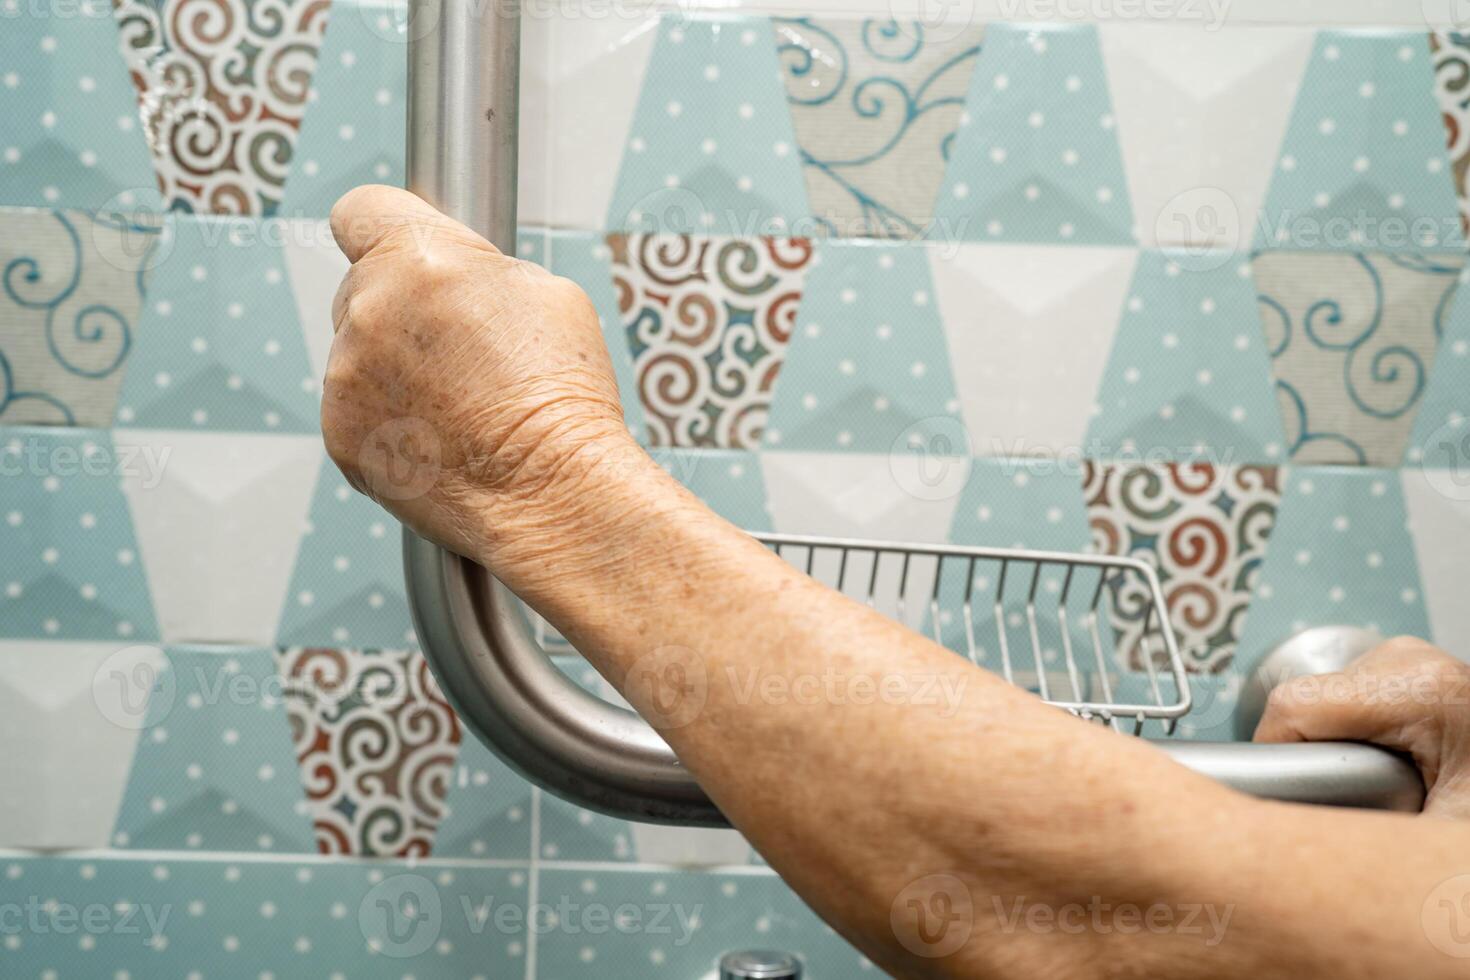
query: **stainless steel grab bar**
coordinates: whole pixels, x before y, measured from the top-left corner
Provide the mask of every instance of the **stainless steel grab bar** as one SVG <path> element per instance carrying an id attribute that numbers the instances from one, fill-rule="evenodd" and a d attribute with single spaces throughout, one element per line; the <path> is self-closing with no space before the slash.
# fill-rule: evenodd
<path id="1" fill-rule="evenodd" d="M 717 826 L 726 821 L 657 733 L 634 714 L 585 693 L 553 666 L 537 643 L 512 593 L 483 569 L 404 530 L 405 576 L 419 639 L 445 693 L 471 731 L 529 780 L 579 805 L 631 820 Z M 520 24 L 517 5 L 482 4 L 471 0 L 410 0 L 408 160 L 409 188 L 512 254 L 515 246 Z M 1370 746 L 1332 743 L 1280 746 L 1227 743 L 1158 742 L 1177 761 L 1246 792 L 1277 799 L 1414 811 L 1422 805 L 1423 787 L 1415 767 L 1395 755 Z"/>

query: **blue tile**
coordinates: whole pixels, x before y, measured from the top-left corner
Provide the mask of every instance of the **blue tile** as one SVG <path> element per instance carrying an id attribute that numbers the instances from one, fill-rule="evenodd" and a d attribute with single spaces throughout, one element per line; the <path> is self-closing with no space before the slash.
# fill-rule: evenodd
<path id="1" fill-rule="evenodd" d="M 0 552 L 6 555 L 0 594 L 0 635 L 65 639 L 150 639 L 157 636 L 157 627 L 127 503 L 119 487 L 119 477 L 164 463 L 119 451 L 105 431 L 37 428 L 0 428 Z"/>
<path id="2" fill-rule="evenodd" d="M 1086 443 L 1088 455 L 1098 458 L 1132 457 L 1160 460 L 1180 460 L 1201 457 L 1228 464 L 1280 460 L 1286 441 L 1271 384 L 1271 366 L 1259 322 L 1256 292 L 1246 263 L 1227 260 L 1212 268 L 1191 265 L 1187 257 L 1163 252 L 1141 253 L 1097 400 L 1098 412 L 1090 423 Z"/>
<path id="3" fill-rule="evenodd" d="M 1097 33 L 1092 26 L 995 24 L 987 27 L 941 191 L 928 237 L 937 241 L 982 240 L 1096 244 L 1133 242 L 1133 221 Z"/>
<path id="4" fill-rule="evenodd" d="M 278 640 L 282 646 L 342 646 L 401 648 L 414 643 L 411 619 L 403 580 L 400 526 L 374 502 L 351 488 L 336 466 L 324 454 L 308 522 L 285 599 Z"/>
<path id="5" fill-rule="evenodd" d="M 433 853 L 436 857 L 495 858 L 529 859 L 531 846 L 531 785 L 502 762 L 471 733 L 466 730 L 451 773 L 443 817 L 434 836 Z"/>
<path id="6" fill-rule="evenodd" d="M 119 35 L 109 2 L 85 0 L 66 13 L 54 6 L 52 16 L 37 16 L 37 7 L 23 16 L 5 16 L 5 29 L 0 32 L 0 117 L 7 121 L 0 139 L 0 204 L 131 210 L 135 208 L 161 209 L 161 202 L 140 119 L 136 93 L 119 50 Z"/>
<path id="7" fill-rule="evenodd" d="M 1463 250 L 1465 246 L 1441 114 L 1435 96 L 1428 33 L 1421 31 L 1320 31 L 1275 166 L 1256 240 L 1257 247 L 1392 251 Z"/>
<path id="8" fill-rule="evenodd" d="M 167 650 L 168 670 L 155 684 L 114 833 L 115 846 L 151 850 L 270 851 L 314 852 L 316 848 L 293 750 L 282 685 L 270 650 L 241 648 L 174 648 Z"/>
<path id="9" fill-rule="evenodd" d="M 383 0 L 338 0 L 332 6 L 312 85 L 315 96 L 304 115 L 286 183 L 280 213 L 290 217 L 327 217 L 336 199 L 357 185 L 375 183 L 402 186 L 405 180 L 407 31 L 402 5 Z"/>
<path id="10" fill-rule="evenodd" d="M 143 428 L 305 433 L 319 432 L 317 386 L 288 280 L 280 242 L 291 227 L 281 222 L 177 215 L 170 219 L 167 237 L 155 265 L 118 405 L 118 423 Z"/>
<path id="11" fill-rule="evenodd" d="M 645 75 L 606 222 L 608 229 L 739 235 L 778 234 L 797 225 L 808 210 L 799 154 L 778 66 L 771 24 L 766 18 L 698 18 L 667 16 L 659 24 L 659 36 Z"/>
<path id="12" fill-rule="evenodd" d="M 926 246 L 826 241 L 820 243 L 776 390 L 764 441 L 771 449 L 882 452 L 929 442 L 930 435 L 952 432 L 959 409 L 940 312 L 935 303 Z"/>

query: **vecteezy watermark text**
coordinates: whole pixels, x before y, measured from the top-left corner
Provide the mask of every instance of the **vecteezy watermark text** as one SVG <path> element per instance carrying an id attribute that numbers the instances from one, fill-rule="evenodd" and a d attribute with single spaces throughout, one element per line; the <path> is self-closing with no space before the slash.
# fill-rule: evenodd
<path id="1" fill-rule="evenodd" d="M 998 895 L 993 895 L 992 902 L 995 920 L 1002 933 L 1030 932 L 1036 934 L 1110 934 L 1133 935 L 1145 933 L 1202 936 L 1206 947 L 1213 947 L 1222 942 L 1235 908 L 1234 904 L 1188 903 L 1183 904 L 1111 902 L 1095 895 L 1086 901 L 1055 904 L 1028 901 L 1023 897 L 1015 897 L 1008 902 Z"/>

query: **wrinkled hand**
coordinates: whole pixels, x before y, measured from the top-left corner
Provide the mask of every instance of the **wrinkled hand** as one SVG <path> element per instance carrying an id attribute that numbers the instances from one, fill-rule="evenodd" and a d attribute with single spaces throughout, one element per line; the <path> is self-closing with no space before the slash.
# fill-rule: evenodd
<path id="1" fill-rule="evenodd" d="M 1368 742 L 1408 754 L 1418 766 L 1428 791 L 1424 813 L 1442 817 L 1470 819 L 1470 666 L 1421 640 L 1403 636 L 1384 643 L 1355 661 L 1342 673 L 1294 678 L 1273 690 L 1254 738 L 1259 742 L 1332 741 Z"/>
<path id="2" fill-rule="evenodd" d="M 571 490 L 583 455 L 631 442 L 621 416 L 616 384 L 596 313 L 579 287 L 534 265 L 504 256 L 489 242 L 404 190 L 366 185 L 349 192 L 335 206 L 330 220 L 335 238 L 352 265 L 333 302 L 334 338 L 325 380 L 321 422 L 327 450 L 349 481 L 422 535 L 482 562 L 495 532 L 530 504 Z"/>

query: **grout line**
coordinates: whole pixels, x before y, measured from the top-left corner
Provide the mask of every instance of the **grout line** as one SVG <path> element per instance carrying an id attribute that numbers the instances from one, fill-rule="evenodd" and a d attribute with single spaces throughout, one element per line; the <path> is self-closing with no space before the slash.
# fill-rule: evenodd
<path id="1" fill-rule="evenodd" d="M 535 868 L 553 872 L 614 873 L 656 873 L 671 874 L 690 873 L 757 876 L 776 876 L 775 870 L 763 865 L 677 865 L 661 863 L 558 860 L 531 860 L 439 857 L 420 858 L 366 857 L 309 853 L 200 851 L 84 849 L 53 851 L 0 848 L 0 861 L 34 860 L 140 862 L 246 863 L 300 865 L 346 865 L 366 869 L 387 865 L 400 865 L 409 868 L 449 868 L 514 870 Z M 533 847 L 539 847 L 539 842 L 533 839 Z M 538 807 L 533 800 L 533 814 Z"/>
<path id="2" fill-rule="evenodd" d="M 537 946 L 539 930 L 534 919 L 539 899 L 540 843 L 541 789 L 533 785 L 531 798 L 530 853 L 527 905 L 531 917 L 527 923 L 525 980 L 537 980 Z"/>

